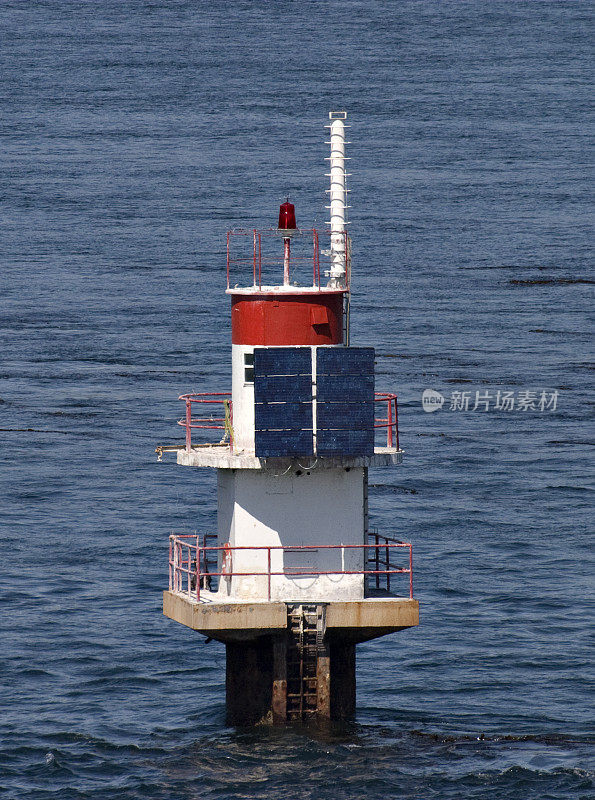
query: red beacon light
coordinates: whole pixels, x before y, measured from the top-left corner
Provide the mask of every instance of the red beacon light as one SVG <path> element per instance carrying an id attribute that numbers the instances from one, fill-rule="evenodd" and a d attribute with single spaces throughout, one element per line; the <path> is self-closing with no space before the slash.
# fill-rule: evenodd
<path id="1" fill-rule="evenodd" d="M 278 229 L 281 231 L 293 231 L 297 230 L 295 211 L 295 206 L 287 200 L 281 204 L 279 212 Z"/>

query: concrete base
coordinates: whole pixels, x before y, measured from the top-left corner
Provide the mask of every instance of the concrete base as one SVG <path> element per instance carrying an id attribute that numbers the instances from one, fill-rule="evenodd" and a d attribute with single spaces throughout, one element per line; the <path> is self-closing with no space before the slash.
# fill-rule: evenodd
<path id="1" fill-rule="evenodd" d="M 316 629 L 297 634 L 288 621 L 296 605 L 279 602 L 197 602 L 186 595 L 165 591 L 164 596 L 164 615 L 226 644 L 226 690 L 227 720 L 230 725 L 280 724 L 301 719 L 345 720 L 354 716 L 356 704 L 355 647 L 357 643 L 417 625 L 419 621 L 418 601 L 405 598 L 368 598 L 364 600 L 313 604 L 325 618 L 320 637 Z"/>

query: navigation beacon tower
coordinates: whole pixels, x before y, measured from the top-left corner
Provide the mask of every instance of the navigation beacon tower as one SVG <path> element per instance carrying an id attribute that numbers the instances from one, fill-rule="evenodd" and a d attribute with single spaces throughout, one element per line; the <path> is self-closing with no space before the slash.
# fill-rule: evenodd
<path id="1" fill-rule="evenodd" d="M 232 323 L 232 394 L 184 394 L 186 445 L 157 447 L 158 454 L 176 450 L 179 465 L 218 469 L 218 531 L 170 536 L 169 589 L 164 592 L 164 615 L 226 645 L 226 697 L 229 724 L 277 723 L 316 716 L 333 719 L 349 718 L 355 711 L 355 644 L 418 624 L 418 604 L 412 595 L 412 545 L 368 529 L 368 468 L 400 464 L 396 394 L 374 392 L 374 348 L 349 346 L 350 240 L 346 232 L 345 112 L 330 112 L 330 229 L 322 233 L 297 228 L 294 206 L 288 201 L 281 205 L 278 229 L 229 232 L 227 240 L 227 264 Z M 223 439 L 215 444 L 196 443 L 196 431 L 220 428 Z M 308 267 L 313 283 L 300 286 L 296 281 Z M 245 278 L 248 267 L 253 283 L 239 287 L 235 277 Z M 323 235 L 329 240 L 327 250 L 319 247 Z"/>

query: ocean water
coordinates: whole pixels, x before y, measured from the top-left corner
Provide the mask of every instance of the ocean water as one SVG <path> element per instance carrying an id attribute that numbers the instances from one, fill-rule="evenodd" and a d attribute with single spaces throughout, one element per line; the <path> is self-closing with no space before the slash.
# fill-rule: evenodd
<path id="1" fill-rule="evenodd" d="M 19 799 L 353 798 L 585 800 L 594 793 L 592 496 L 593 388 L 590 354 L 593 294 L 590 164 L 593 4 L 589 2 L 374 1 L 231 2 L 2 0 L 0 11 L 2 169 L 0 173 L 0 478 L 2 565 L 0 577 L 0 797 Z M 414 543 L 414 592 L 421 605 L 421 626 L 358 647 L 358 713 L 353 724 L 338 727 L 238 730 L 225 727 L 224 649 L 161 616 L 161 591 L 167 584 L 167 535 L 172 530 L 212 530 L 215 523 L 215 475 L 156 461 L 154 446 L 179 441 L 180 392 L 225 390 L 230 384 L 229 312 L 225 289 L 225 232 L 232 226 L 269 227 L 288 192 L 302 226 L 325 225 L 326 112 L 348 109 L 353 249 L 352 343 L 377 347 L 377 388 L 398 391 L 404 464 L 371 473 L 370 503 L 373 525 Z M 556 409 L 494 410 L 497 391 L 556 396 Z M 446 397 L 441 411 L 424 413 L 420 393 L 430 387 Z M 449 410 L 458 393 L 469 392 L 468 410 Z M 493 397 L 474 411 L 476 392 Z"/>

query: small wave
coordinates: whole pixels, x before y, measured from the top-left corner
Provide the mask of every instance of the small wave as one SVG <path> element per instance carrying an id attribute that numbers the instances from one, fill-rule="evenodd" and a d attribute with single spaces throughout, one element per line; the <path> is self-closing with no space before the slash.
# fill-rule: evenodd
<path id="1" fill-rule="evenodd" d="M 572 736 L 565 734 L 489 734 L 482 732 L 475 734 L 449 734 L 423 731 L 414 729 L 409 732 L 410 736 L 431 741 L 446 743 L 481 741 L 498 743 L 503 742 L 536 743 L 551 746 L 560 746 L 578 744 L 595 744 L 595 738 L 588 736 Z"/>
<path id="2" fill-rule="evenodd" d="M 595 284 L 594 280 L 583 278 L 579 278 L 575 279 L 571 278 L 544 278 L 542 279 L 512 279 L 508 282 L 513 285 L 525 286 L 530 285 L 570 285 L 583 284 L 590 285 Z"/>

